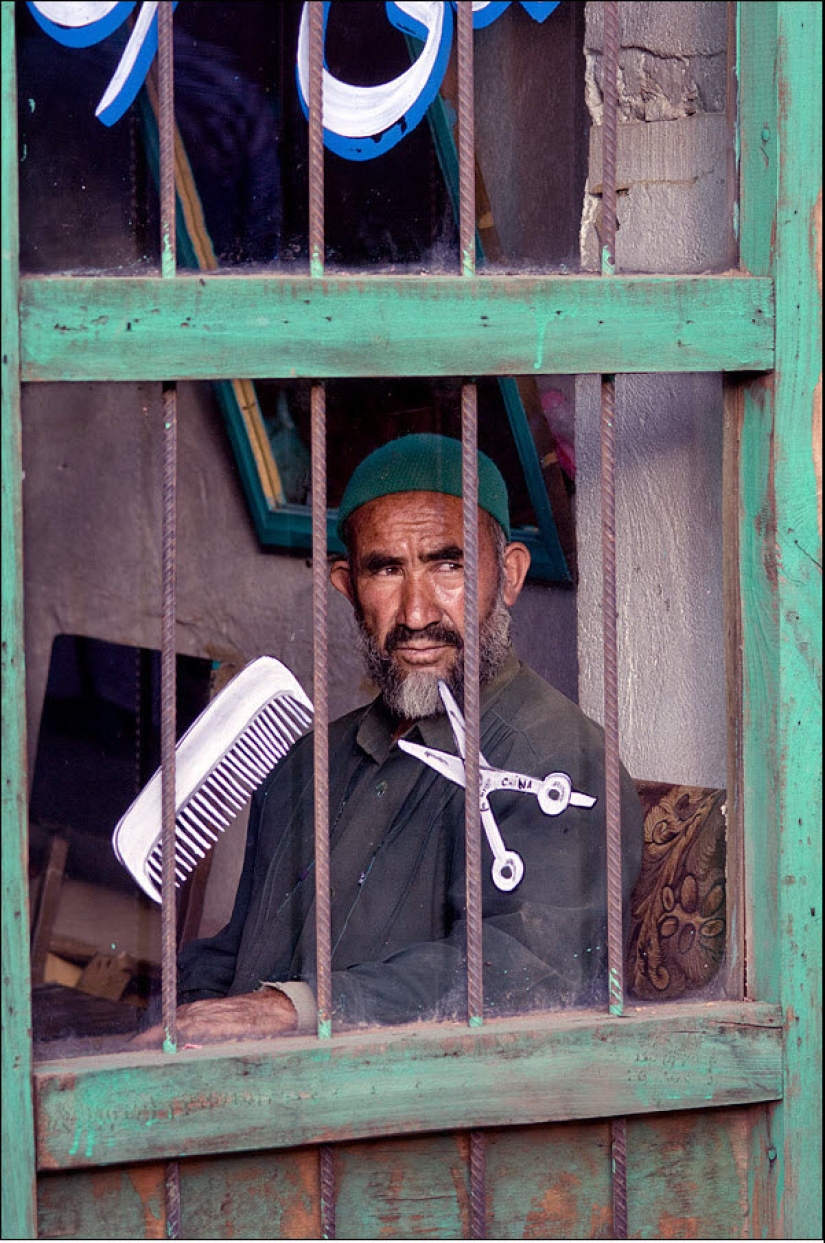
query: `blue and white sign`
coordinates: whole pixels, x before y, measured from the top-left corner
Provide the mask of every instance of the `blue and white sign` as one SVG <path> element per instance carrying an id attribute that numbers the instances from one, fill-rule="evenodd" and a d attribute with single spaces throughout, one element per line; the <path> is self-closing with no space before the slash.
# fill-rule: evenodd
<path id="1" fill-rule="evenodd" d="M 377 86 L 357 86 L 337 79 L 324 64 L 323 77 L 324 138 L 326 147 L 349 160 L 370 160 L 391 149 L 420 122 L 441 86 L 452 46 L 455 0 L 399 0 L 385 4 L 388 21 L 397 29 L 423 42 L 423 50 L 410 68 L 396 78 Z M 51 37 L 68 48 L 88 47 L 104 40 L 124 23 L 136 7 L 134 0 L 29 0 L 28 6 L 39 25 Z M 144 0 L 117 68 L 95 112 L 107 127 L 118 121 L 136 97 L 157 51 L 157 0 Z M 301 105 L 307 114 L 309 65 L 308 32 L 308 4 L 303 5 L 297 51 L 296 75 Z M 509 6 L 512 0 L 473 0 L 473 25 L 477 30 L 491 25 Z M 559 0 L 520 0 L 523 8 L 536 21 L 543 22 L 558 6 Z M 324 39 L 332 0 L 324 0 Z"/>

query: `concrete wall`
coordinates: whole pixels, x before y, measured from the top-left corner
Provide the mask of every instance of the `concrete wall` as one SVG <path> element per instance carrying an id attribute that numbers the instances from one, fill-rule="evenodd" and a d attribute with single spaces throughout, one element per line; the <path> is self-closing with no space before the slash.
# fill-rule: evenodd
<path id="1" fill-rule="evenodd" d="M 722 400 L 720 376 L 621 376 L 618 383 L 617 534 L 622 753 L 632 773 L 645 778 L 724 786 L 726 717 L 722 614 Z M 621 4 L 621 24 L 617 263 L 619 271 L 687 273 L 725 270 L 731 259 L 727 180 L 726 61 L 726 5 L 722 3 Z M 580 703 L 591 716 L 602 718 L 599 384 L 593 376 L 578 380 L 576 405 L 577 539 L 579 552 L 578 635 Z M 600 250 L 602 5 L 587 3 L 585 48 L 588 104 L 592 120 L 589 176 L 582 216 L 581 247 L 584 270 L 598 271 Z"/>

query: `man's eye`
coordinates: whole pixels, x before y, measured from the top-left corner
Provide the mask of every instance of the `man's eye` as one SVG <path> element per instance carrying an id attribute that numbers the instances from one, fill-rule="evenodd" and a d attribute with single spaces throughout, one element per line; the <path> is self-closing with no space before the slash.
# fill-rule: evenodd
<path id="1" fill-rule="evenodd" d="M 463 563 L 453 561 L 439 562 L 439 569 L 444 572 L 453 573 L 459 573 L 463 571 Z"/>

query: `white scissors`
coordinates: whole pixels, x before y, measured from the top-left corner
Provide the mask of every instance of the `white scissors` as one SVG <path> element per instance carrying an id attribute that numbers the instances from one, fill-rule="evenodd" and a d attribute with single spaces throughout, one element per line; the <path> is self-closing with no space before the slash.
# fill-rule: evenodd
<path id="1" fill-rule="evenodd" d="M 500 891 L 509 892 L 517 887 L 524 875 L 524 862 L 519 853 L 506 849 L 489 802 L 489 795 L 492 791 L 505 789 L 535 795 L 542 811 L 547 815 L 558 816 L 570 805 L 592 809 L 597 798 L 573 790 L 570 776 L 561 772 L 550 773 L 544 779 L 491 767 L 480 752 L 479 757 L 479 788 L 481 821 L 494 858 L 491 873 L 493 882 Z M 464 717 L 449 689 L 443 681 L 439 681 L 439 691 L 449 719 L 458 750 L 458 756 L 404 740 L 399 740 L 398 746 L 458 785 L 466 787 L 465 759 L 466 755 L 466 726 Z"/>

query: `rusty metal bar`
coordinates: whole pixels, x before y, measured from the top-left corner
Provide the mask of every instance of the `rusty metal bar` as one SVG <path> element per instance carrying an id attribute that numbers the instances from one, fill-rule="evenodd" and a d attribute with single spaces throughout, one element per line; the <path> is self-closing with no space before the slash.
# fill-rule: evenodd
<path id="1" fill-rule="evenodd" d="M 466 723 L 465 800 L 465 894 L 467 941 L 467 1001 L 469 1026 L 480 1027 L 483 1021 L 483 932 L 481 878 L 481 832 L 479 802 L 480 721 L 478 459 L 478 420 L 477 385 L 464 381 L 461 389 L 462 499 L 464 562 L 464 711 Z M 459 0 L 457 7 L 458 135 L 459 181 L 459 239 L 462 276 L 471 279 L 476 275 L 476 240 L 473 25 L 472 0 Z M 470 1132 L 470 1238 L 486 1239 L 487 1212 L 484 1132 Z"/>
<path id="2" fill-rule="evenodd" d="M 475 169 L 474 118 L 474 78 L 472 8 L 471 0 L 459 0 L 457 7 L 457 29 L 456 34 L 458 82 L 459 230 L 459 239 L 462 276 L 474 276 L 476 271 Z"/>
<path id="3" fill-rule="evenodd" d="M 162 387 L 163 492 L 162 539 L 161 715 L 162 887 L 161 931 L 162 935 L 162 1023 L 165 1052 L 177 1051 L 177 940 L 175 856 L 176 636 L 177 445 L 176 384 L 165 381 Z M 173 6 L 170 0 L 162 0 L 158 7 L 159 140 L 161 253 L 161 276 L 173 280 L 176 275 L 176 198 L 174 144 L 175 131 L 173 45 Z M 174 1160 L 166 1166 L 164 1185 L 167 1237 L 175 1239 L 182 1237 L 179 1165 Z"/>
<path id="4" fill-rule="evenodd" d="M 609 1011 L 618 1018 L 624 1012 L 621 809 L 621 786 L 619 736 L 615 491 L 615 377 L 604 375 L 601 382 L 601 492 L 605 763 L 605 804 L 607 872 L 607 920 Z M 602 89 L 603 109 L 602 276 L 608 278 L 616 274 L 618 106 L 618 70 L 620 31 L 618 0 L 605 0 Z M 628 1238 L 626 1119 L 617 1117 L 611 1123 L 613 1238 Z"/>
<path id="5" fill-rule="evenodd" d="M 176 673 L 175 652 L 176 578 L 176 498 L 177 438 L 176 390 L 174 383 L 164 383 L 162 394 L 163 467 L 162 596 L 161 671 L 162 869 L 162 1020 L 167 1045 L 174 1047 L 176 1042 L 175 812 Z M 172 60 L 172 4 L 164 0 L 159 6 L 160 137 L 162 273 L 167 279 L 175 276 L 174 90 Z"/>
<path id="6" fill-rule="evenodd" d="M 618 0 L 605 0 L 603 5 L 604 17 L 602 90 L 603 116 L 602 237 L 602 275 L 615 275 L 616 259 L 617 201 L 618 79 L 619 26 Z"/>
<path id="7" fill-rule="evenodd" d="M 312 276 L 323 276 L 325 259 L 323 111 L 323 9 L 322 0 L 310 0 L 309 9 L 309 234 L 310 272 Z"/>
<path id="8" fill-rule="evenodd" d="M 329 862 L 327 637 L 326 410 L 324 384 L 313 383 L 311 393 L 312 504 L 314 701 L 315 707 L 315 847 L 318 1029 L 321 1038 L 331 1035 L 331 935 Z M 324 165 L 322 99 L 323 37 L 323 7 L 320 0 L 312 0 L 309 12 L 310 102 L 309 125 L 309 198 L 310 210 L 309 241 L 312 275 L 322 276 L 324 268 Z"/>
<path id="9" fill-rule="evenodd" d="M 327 620 L 327 496 L 326 393 L 324 383 L 314 382 L 311 387 L 312 535 L 313 639 L 313 695 L 315 711 L 314 748 L 314 788 L 317 1028 L 319 1040 L 332 1035 L 331 970 L 331 886 L 329 848 L 329 780 Z M 323 5 L 320 0 L 312 0 L 309 6 L 309 237 L 310 276 L 323 278 L 325 261 L 323 100 Z M 334 1148 L 324 1145 L 319 1150 L 319 1167 L 322 1238 L 334 1240 L 336 1229 L 335 1166 Z"/>
<path id="10" fill-rule="evenodd" d="M 333 1146 L 325 1145 L 319 1148 L 319 1169 L 322 1239 L 334 1240 L 336 1236 L 336 1202 L 335 1179 L 335 1151 Z"/>
<path id="11" fill-rule="evenodd" d="M 486 1133 L 482 1131 L 470 1132 L 470 1154 L 469 1158 L 470 1176 L 470 1238 L 476 1240 L 487 1239 L 486 1167 Z"/>
<path id="12" fill-rule="evenodd" d="M 477 387 L 472 383 L 463 383 L 462 388 L 462 478 L 464 538 L 464 709 L 467 733 L 465 816 L 468 992 L 469 1021 L 471 1026 L 481 1025 L 483 1002 L 481 938 L 481 852 L 479 802 L 480 699 L 479 695 L 478 508 Z M 458 99 L 460 210 L 460 238 L 462 275 L 472 278 L 475 273 L 475 187 L 474 164 L 472 8 L 470 0 L 460 0 L 457 7 Z"/>

